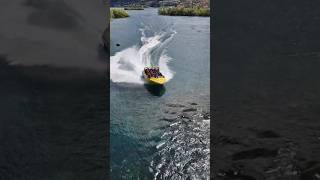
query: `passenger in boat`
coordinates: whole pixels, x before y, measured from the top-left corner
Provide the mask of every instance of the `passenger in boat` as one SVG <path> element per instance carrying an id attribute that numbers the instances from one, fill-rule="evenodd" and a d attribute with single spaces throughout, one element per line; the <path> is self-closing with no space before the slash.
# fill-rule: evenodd
<path id="1" fill-rule="evenodd" d="M 145 68 L 144 70 L 146 75 L 147 75 L 148 78 L 152 77 L 151 76 L 149 69 L 150 68 Z"/>
<path id="2" fill-rule="evenodd" d="M 157 71 L 158 77 L 162 77 L 163 76 L 159 70 L 159 67 L 157 67 Z"/>
<path id="3" fill-rule="evenodd" d="M 155 68 L 151 68 L 152 77 L 156 77 L 156 73 L 154 69 Z"/>
<path id="4" fill-rule="evenodd" d="M 155 73 L 154 68 L 151 68 L 152 76 L 153 77 L 155 77 Z"/>
<path id="5" fill-rule="evenodd" d="M 155 78 L 164 77 L 162 73 L 159 71 L 159 67 L 153 67 L 149 68 L 145 68 L 144 71 L 148 78 L 155 77 Z"/>

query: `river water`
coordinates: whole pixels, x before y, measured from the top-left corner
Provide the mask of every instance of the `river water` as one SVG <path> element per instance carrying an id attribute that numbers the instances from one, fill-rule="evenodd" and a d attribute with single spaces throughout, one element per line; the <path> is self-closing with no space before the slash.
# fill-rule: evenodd
<path id="1" fill-rule="evenodd" d="M 111 175 L 112 179 L 209 179 L 209 165 L 210 85 L 210 19 L 206 17 L 185 17 L 159 16 L 155 8 L 149 8 L 142 11 L 129 11 L 129 18 L 111 20 L 110 93 L 110 108 L 111 112 L 110 139 Z M 163 88 L 147 86 L 141 79 L 141 74 L 143 67 L 151 65 L 160 66 L 161 71 L 169 81 Z"/>

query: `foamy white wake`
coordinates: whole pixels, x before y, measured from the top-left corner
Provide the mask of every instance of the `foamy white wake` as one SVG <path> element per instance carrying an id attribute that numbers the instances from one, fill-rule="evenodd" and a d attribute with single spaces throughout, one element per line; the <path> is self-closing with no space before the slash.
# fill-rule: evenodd
<path id="1" fill-rule="evenodd" d="M 171 40 L 175 33 L 174 31 L 170 32 L 155 33 L 153 37 L 146 37 L 144 29 L 141 29 L 141 46 L 136 45 L 128 48 L 116 53 L 115 55 L 110 57 L 110 78 L 112 82 L 121 83 L 131 83 L 142 84 L 143 82 L 141 78 L 142 72 L 145 66 L 159 66 L 161 73 L 165 76 L 168 81 L 173 77 L 173 73 L 170 69 L 168 65 L 171 59 L 166 53 L 165 47 L 167 43 Z"/>
<path id="2" fill-rule="evenodd" d="M 182 114 L 177 119 L 173 120 L 162 136 L 160 143 L 155 147 L 158 151 L 150 164 L 150 172 L 154 172 L 154 180 L 170 179 L 179 180 L 184 180 L 188 179 L 192 180 L 209 179 L 210 165 L 210 118 L 207 113 L 198 112 L 189 117 L 184 120 L 183 116 L 188 116 Z"/>

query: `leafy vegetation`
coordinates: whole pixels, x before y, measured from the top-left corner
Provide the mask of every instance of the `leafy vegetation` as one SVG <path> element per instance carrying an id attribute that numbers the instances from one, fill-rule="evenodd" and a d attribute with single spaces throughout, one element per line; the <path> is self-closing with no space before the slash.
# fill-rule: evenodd
<path id="1" fill-rule="evenodd" d="M 110 15 L 111 19 L 120 18 L 124 18 L 129 17 L 129 15 L 124 9 L 118 8 L 111 8 L 110 11 Z"/>
<path id="2" fill-rule="evenodd" d="M 159 14 L 161 15 L 178 16 L 210 16 L 210 10 L 209 8 L 195 7 L 162 7 L 160 8 L 159 9 Z"/>

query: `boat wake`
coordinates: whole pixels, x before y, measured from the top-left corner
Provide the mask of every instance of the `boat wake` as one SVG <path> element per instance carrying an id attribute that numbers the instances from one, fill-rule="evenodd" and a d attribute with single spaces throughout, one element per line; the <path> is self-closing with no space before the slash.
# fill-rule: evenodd
<path id="1" fill-rule="evenodd" d="M 147 28 L 143 28 L 145 29 L 140 29 L 141 33 L 141 44 L 130 47 L 123 50 L 110 57 L 110 78 L 112 82 L 119 83 L 129 83 L 142 84 L 141 74 L 145 66 L 159 66 L 161 73 L 165 75 L 167 82 L 173 77 L 173 73 L 168 66 L 168 64 L 171 59 L 166 52 L 167 43 L 170 42 L 173 37 L 176 33 L 175 31 L 171 30 L 167 32 L 154 33 L 154 35 L 148 38 L 146 35 Z"/>
<path id="2" fill-rule="evenodd" d="M 209 179 L 210 163 L 209 164 L 210 158 L 210 118 L 208 113 L 196 112 L 192 115 L 183 114 L 175 119 L 164 119 L 170 122 L 169 126 L 162 136 L 160 143 L 156 147 L 157 151 L 158 151 L 150 164 L 150 171 L 154 173 L 154 180 L 167 179 L 175 179 L 179 180 L 188 179 Z M 195 110 L 191 108 L 190 110 Z"/>

